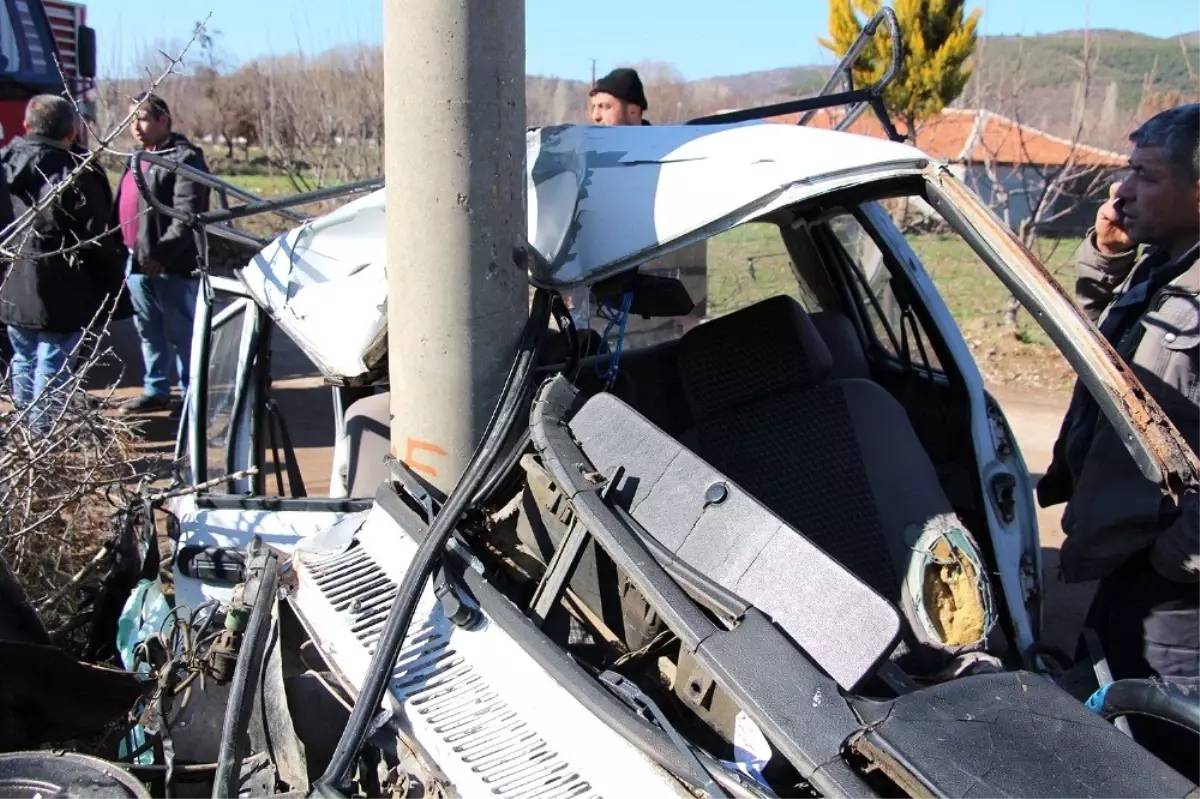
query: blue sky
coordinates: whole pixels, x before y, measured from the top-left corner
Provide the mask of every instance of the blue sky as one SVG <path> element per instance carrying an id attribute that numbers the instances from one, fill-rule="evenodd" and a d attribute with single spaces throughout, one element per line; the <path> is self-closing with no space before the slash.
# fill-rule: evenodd
<path id="1" fill-rule="evenodd" d="M 599 74 L 620 63 L 653 60 L 672 63 L 689 79 L 803 64 L 830 63 L 831 58 L 814 40 L 826 31 L 827 5 L 823 0 L 746 0 L 740 3 L 712 0 L 602 0 L 598 2 L 526 0 L 528 73 L 588 79 L 594 57 Z M 344 43 L 379 43 L 383 0 L 195 0 L 189 3 L 154 0 L 86 0 L 89 23 L 98 30 L 101 70 L 123 69 L 140 52 L 153 45 L 187 37 L 194 23 L 211 11 L 210 28 L 222 31 L 221 46 L 238 62 L 261 55 L 302 50 L 314 52 Z M 968 6 L 984 8 L 982 27 L 986 34 L 1033 34 L 1085 27 L 1128 29 L 1160 37 L 1200 29 L 1200 7 L 1195 0 L 969 0 Z"/>

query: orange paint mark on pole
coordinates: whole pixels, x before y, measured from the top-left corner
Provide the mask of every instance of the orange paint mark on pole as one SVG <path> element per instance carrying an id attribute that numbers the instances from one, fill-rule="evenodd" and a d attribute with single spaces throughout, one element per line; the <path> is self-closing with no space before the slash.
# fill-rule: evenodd
<path id="1" fill-rule="evenodd" d="M 450 453 L 433 443 L 407 438 L 405 455 L 402 460 L 413 470 L 434 477 L 438 477 L 438 469 L 430 464 L 421 462 L 416 459 L 417 452 L 425 452 L 444 457 Z"/>

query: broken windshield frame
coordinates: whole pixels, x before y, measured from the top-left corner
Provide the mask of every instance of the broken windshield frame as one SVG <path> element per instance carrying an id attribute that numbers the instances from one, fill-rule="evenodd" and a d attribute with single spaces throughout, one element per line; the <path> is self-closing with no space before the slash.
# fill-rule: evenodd
<path id="1" fill-rule="evenodd" d="M 1118 354 L 1038 260 L 987 206 L 944 166 L 930 168 L 921 195 L 970 246 L 1045 331 L 1122 438 L 1144 477 L 1159 484 L 1165 494 L 1175 499 L 1186 490 L 1200 486 L 1200 464 L 1185 439 Z"/>
<path id="2" fill-rule="evenodd" d="M 1173 498 L 1200 485 L 1200 463 L 1177 429 L 1112 348 L 1036 258 L 1017 239 L 1011 230 L 943 165 L 930 165 L 918 172 L 913 165 L 885 164 L 828 179 L 833 185 L 804 187 L 803 196 L 791 205 L 800 217 L 825 214 L 833 206 L 847 207 L 895 197 L 918 196 L 927 201 L 998 278 L 1045 331 L 1123 439 L 1144 477 L 1160 485 L 1164 493 Z M 596 266 L 595 275 L 609 275 L 632 269 L 652 258 L 758 219 L 781 207 L 777 197 L 755 210 L 742 209 L 680 238 L 616 263 Z M 582 361 L 585 366 L 605 356 L 593 356 Z M 780 192 L 780 196 L 792 195 L 791 187 Z"/>

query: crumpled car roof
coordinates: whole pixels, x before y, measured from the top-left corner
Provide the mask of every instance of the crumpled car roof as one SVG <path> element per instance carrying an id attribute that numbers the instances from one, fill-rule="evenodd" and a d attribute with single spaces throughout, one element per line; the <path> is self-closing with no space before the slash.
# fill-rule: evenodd
<path id="1" fill-rule="evenodd" d="M 877 138 L 777 123 L 754 122 L 730 125 L 612 127 L 571 125 L 533 129 L 527 133 L 527 192 L 529 241 L 539 257 L 530 272 L 534 284 L 557 289 L 591 283 L 809 196 L 867 180 L 876 180 L 891 169 L 899 173 L 919 171 L 930 158 L 911 146 Z"/>
<path id="2" fill-rule="evenodd" d="M 929 158 L 908 145 L 852 134 L 771 123 L 755 122 L 720 126 L 652 126 L 634 127 L 558 126 L 527 131 L 528 240 L 534 252 L 529 276 L 534 284 L 557 290 L 590 284 L 800 200 L 857 183 L 919 172 Z M 380 189 L 279 236 L 241 270 L 241 279 L 251 294 L 330 379 L 357 378 L 382 367 L 386 349 L 386 190 Z"/>

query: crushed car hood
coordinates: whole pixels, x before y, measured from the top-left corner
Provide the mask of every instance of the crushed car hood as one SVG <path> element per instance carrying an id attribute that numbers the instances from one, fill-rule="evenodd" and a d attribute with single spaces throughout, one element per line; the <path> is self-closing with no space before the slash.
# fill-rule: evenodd
<path id="1" fill-rule="evenodd" d="M 378 190 L 283 234 L 266 246 L 238 274 L 256 302 L 266 309 L 278 326 L 300 346 L 326 377 L 334 381 L 357 378 L 367 374 L 386 359 L 386 319 L 387 309 L 385 191 Z"/>
<path id="2" fill-rule="evenodd" d="M 558 290 L 587 285 L 800 200 L 851 185 L 919 171 L 929 158 L 913 147 L 864 136 L 764 122 L 733 125 L 616 127 L 562 126 L 533 129 L 527 133 L 528 240 L 535 254 L 529 276 L 534 284 Z M 331 381 L 360 382 L 383 368 L 386 355 L 386 191 L 381 189 L 285 233 L 262 250 L 239 273 L 249 292 Z"/>

